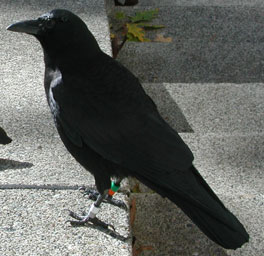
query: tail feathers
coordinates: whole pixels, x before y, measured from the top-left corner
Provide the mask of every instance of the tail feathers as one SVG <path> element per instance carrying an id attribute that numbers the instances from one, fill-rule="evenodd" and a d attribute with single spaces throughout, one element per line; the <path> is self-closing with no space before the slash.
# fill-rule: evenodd
<path id="1" fill-rule="evenodd" d="M 236 249 L 240 247 L 249 240 L 249 236 L 247 232 L 243 226 L 239 221 L 224 205 L 209 186 L 199 173 L 193 165 L 190 170 L 192 174 L 200 188 L 200 194 L 199 198 L 204 198 L 204 201 L 199 202 L 202 204 L 193 203 L 192 200 L 186 200 L 180 197 L 176 194 L 171 191 L 166 196 L 172 201 L 177 204 L 192 221 L 212 240 L 223 247 L 227 249 Z"/>
<path id="2" fill-rule="evenodd" d="M 218 244 L 227 249 L 236 249 L 240 247 L 249 240 L 249 236 L 242 224 L 238 220 L 230 211 L 226 209 L 224 218 L 228 220 L 228 225 L 220 220 L 215 218 L 210 214 L 203 210 L 183 200 L 175 200 L 175 198 L 169 198 L 178 205 L 189 218 L 199 227 L 201 231 L 205 234 L 213 241 Z"/>
<path id="3" fill-rule="evenodd" d="M 155 184 L 145 179 L 139 179 L 144 183 L 161 195 L 166 197 L 176 204 L 208 237 L 216 243 L 227 249 L 236 249 L 240 247 L 249 240 L 249 235 L 243 226 L 239 221 L 224 205 L 209 186 L 193 165 L 181 178 L 181 184 L 179 184 L 179 179 L 177 180 L 172 177 L 168 178 L 166 187 Z"/>

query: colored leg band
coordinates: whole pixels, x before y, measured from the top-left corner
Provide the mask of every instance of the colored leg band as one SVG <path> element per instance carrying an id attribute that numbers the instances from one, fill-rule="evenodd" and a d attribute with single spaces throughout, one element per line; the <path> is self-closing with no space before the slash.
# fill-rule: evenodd
<path id="1" fill-rule="evenodd" d="M 88 215 L 90 218 L 94 218 L 99 211 L 99 207 L 97 207 L 93 204 L 90 208 L 88 214 Z"/>
<path id="2" fill-rule="evenodd" d="M 112 181 L 111 186 L 111 187 L 108 192 L 109 195 L 112 196 L 116 193 L 114 192 L 117 192 L 120 187 L 120 186 L 115 184 L 114 181 Z"/>

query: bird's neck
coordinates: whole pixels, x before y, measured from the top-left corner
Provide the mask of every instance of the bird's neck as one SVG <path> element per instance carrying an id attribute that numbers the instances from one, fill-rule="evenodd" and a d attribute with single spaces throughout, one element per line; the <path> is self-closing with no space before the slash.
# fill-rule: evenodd
<path id="1" fill-rule="evenodd" d="M 88 70 L 90 65 L 96 61 L 102 53 L 102 52 L 99 48 L 91 52 L 86 49 L 80 52 L 79 50 L 75 50 L 71 48 L 71 50 L 60 51 L 60 50 L 56 51 L 52 51 L 44 49 L 44 60 L 46 67 L 49 67 L 53 69 L 58 69 L 62 72 L 66 72 L 70 73 L 73 71 L 84 68 L 84 67 Z"/>

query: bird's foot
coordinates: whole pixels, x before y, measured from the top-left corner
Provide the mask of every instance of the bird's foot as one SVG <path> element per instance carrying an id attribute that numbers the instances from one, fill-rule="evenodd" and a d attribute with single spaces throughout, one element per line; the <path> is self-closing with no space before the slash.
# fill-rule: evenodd
<path id="1" fill-rule="evenodd" d="M 99 219 L 95 216 L 94 217 L 90 217 L 88 214 L 84 213 L 81 216 L 69 210 L 69 216 L 70 216 L 76 220 L 70 220 L 66 221 L 68 222 L 73 226 L 85 226 L 85 225 L 90 223 L 94 225 L 94 227 L 107 234 L 113 237 L 122 241 L 124 241 L 128 239 L 116 232 L 114 226 L 110 224 L 104 222 Z"/>
<path id="2" fill-rule="evenodd" d="M 127 205 L 121 200 L 116 199 L 109 195 L 107 195 L 105 199 L 103 201 L 104 203 L 108 203 L 118 207 L 125 210 L 128 210 Z M 100 195 L 100 193 L 94 189 L 81 187 L 80 190 L 83 194 L 83 195 L 88 197 L 90 199 L 94 201 L 98 200 L 97 199 Z"/>
<path id="3" fill-rule="evenodd" d="M 128 208 L 124 201 L 116 199 L 111 196 L 108 195 L 106 199 L 105 198 L 105 202 L 106 202 L 118 207 L 127 211 L 128 209 Z"/>
<path id="4" fill-rule="evenodd" d="M 101 226 L 103 228 L 108 229 L 109 227 L 115 230 L 115 229 L 112 224 L 108 224 L 100 220 L 96 217 L 89 217 L 89 215 L 85 213 L 84 212 L 81 216 L 71 211 L 69 211 L 69 216 L 70 216 L 76 220 L 70 220 L 66 222 L 70 222 L 71 225 L 82 226 L 90 222 L 96 226 Z"/>
<path id="5" fill-rule="evenodd" d="M 79 190 L 83 195 L 84 196 L 88 197 L 88 199 L 92 199 L 90 200 L 96 201 L 100 194 L 96 189 L 93 189 L 89 187 L 87 188 L 83 186 L 84 187 L 80 187 Z"/>

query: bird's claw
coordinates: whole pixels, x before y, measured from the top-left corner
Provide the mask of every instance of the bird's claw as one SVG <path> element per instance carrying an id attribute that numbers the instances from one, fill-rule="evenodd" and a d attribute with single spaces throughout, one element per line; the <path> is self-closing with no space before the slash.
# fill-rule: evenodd
<path id="1" fill-rule="evenodd" d="M 84 219 L 85 215 L 81 216 L 80 216 L 74 212 L 70 210 L 68 210 L 69 214 L 69 216 L 70 216 L 75 219 L 79 221 L 82 221 Z M 72 222 L 69 220 L 65 221 L 68 222 Z"/>
<path id="2" fill-rule="evenodd" d="M 86 188 L 80 190 L 84 197 L 85 196 L 86 196 L 90 199 L 94 201 L 96 201 L 99 195 L 100 195 L 99 192 L 95 191 L 97 190 Z"/>
<path id="3" fill-rule="evenodd" d="M 84 196 L 86 196 L 90 199 L 94 201 L 96 201 L 99 196 L 100 196 L 99 192 L 94 189 L 87 188 L 83 187 L 82 187 L 79 189 L 83 195 Z M 121 200 L 116 199 L 110 196 L 107 196 L 103 201 L 104 203 L 108 203 L 118 207 L 127 211 L 128 209 L 127 205 Z"/>
<path id="4" fill-rule="evenodd" d="M 124 210 L 127 211 L 128 209 L 127 205 L 121 200 L 119 200 L 109 196 L 109 197 L 106 198 L 106 202 L 107 202 Z"/>
<path id="5" fill-rule="evenodd" d="M 127 237 L 127 238 L 121 235 L 116 232 L 114 226 L 110 224 L 104 222 L 97 218 L 98 217 L 91 218 L 86 215 L 87 216 L 80 216 L 72 211 L 69 210 L 69 215 L 76 220 L 67 220 L 66 223 L 70 223 L 73 226 L 83 226 L 89 223 L 93 224 L 95 227 L 107 234 L 108 234 L 114 238 L 118 239 L 122 241 L 126 241 L 129 237 Z"/>
<path id="6" fill-rule="evenodd" d="M 99 226 L 103 228 L 108 229 L 109 227 L 115 231 L 114 225 L 108 224 L 100 220 L 96 217 L 92 218 L 87 215 L 85 214 L 87 213 L 83 213 L 83 215 L 81 216 L 77 214 L 72 211 L 69 210 L 69 216 L 77 220 L 70 220 L 66 221 L 73 225 L 85 225 L 87 223 L 91 223 L 95 225 L 95 226 Z"/>

